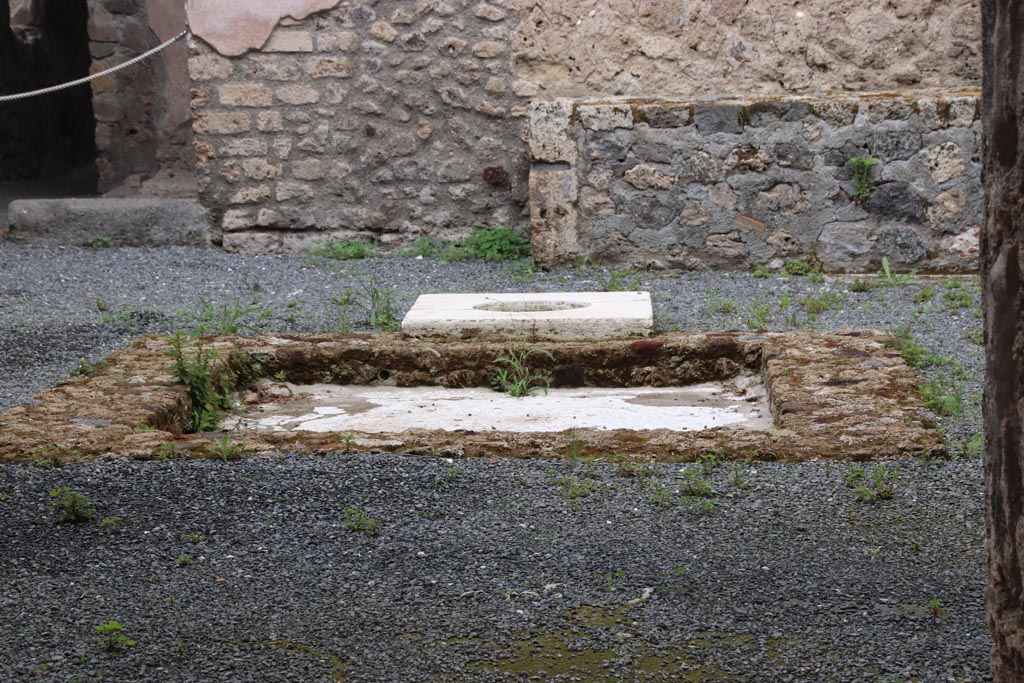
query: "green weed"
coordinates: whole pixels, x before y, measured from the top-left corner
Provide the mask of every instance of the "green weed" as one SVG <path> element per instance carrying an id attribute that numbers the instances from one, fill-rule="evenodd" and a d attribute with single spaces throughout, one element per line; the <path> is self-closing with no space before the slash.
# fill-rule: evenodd
<path id="1" fill-rule="evenodd" d="M 367 243 L 348 240 L 341 240 L 339 241 L 330 241 L 320 246 L 310 250 L 311 255 L 322 258 L 336 260 L 360 260 L 372 257 L 375 253 L 373 246 Z"/>
<path id="2" fill-rule="evenodd" d="M 212 450 L 213 454 L 225 462 L 240 459 L 245 447 L 241 444 L 231 442 L 229 437 L 225 436 L 213 443 Z"/>
<path id="3" fill-rule="evenodd" d="M 752 276 L 761 279 L 765 279 L 771 277 L 771 271 L 764 265 L 757 265 L 753 271 Z"/>
<path id="4" fill-rule="evenodd" d="M 508 350 L 506 354 L 495 359 L 492 364 L 499 366 L 490 382 L 492 388 L 497 391 L 505 393 L 517 398 L 530 396 L 540 388 L 546 394 L 550 385 L 550 379 L 545 375 L 532 372 L 527 364 L 529 358 L 534 355 L 542 355 L 554 361 L 554 356 L 548 349 L 534 348 L 526 350 Z"/>
<path id="5" fill-rule="evenodd" d="M 95 233 L 88 236 L 84 242 L 84 246 L 95 250 L 98 249 L 112 248 L 114 245 L 113 241 L 108 237 L 101 234 Z"/>
<path id="6" fill-rule="evenodd" d="M 856 500 L 863 502 L 872 502 L 878 500 L 887 500 L 893 497 L 900 467 L 897 463 L 891 472 L 885 464 L 878 464 L 872 469 L 870 485 L 860 484 L 853 489 Z"/>
<path id="7" fill-rule="evenodd" d="M 985 438 L 984 432 L 977 432 L 968 439 L 963 442 L 963 453 L 965 457 L 972 458 L 981 458 L 984 452 Z"/>
<path id="8" fill-rule="evenodd" d="M 124 519 L 120 516 L 112 516 L 101 519 L 98 523 L 100 530 L 109 535 L 115 534 L 121 531 L 124 526 Z"/>
<path id="9" fill-rule="evenodd" d="M 758 330 L 766 328 L 770 321 L 772 316 L 772 309 L 770 304 L 762 302 L 754 302 L 747 307 L 745 323 L 750 330 Z"/>
<path id="10" fill-rule="evenodd" d="M 369 516 L 366 512 L 359 508 L 354 508 L 350 507 L 343 510 L 344 519 L 341 526 L 347 530 L 360 532 L 372 536 L 378 535 L 381 524 L 381 520 Z"/>
<path id="11" fill-rule="evenodd" d="M 172 337 L 170 354 L 174 361 L 172 373 L 176 380 L 186 387 L 190 402 L 190 415 L 184 429 L 188 434 L 214 430 L 225 412 L 231 407 L 230 397 L 236 378 L 228 371 L 217 371 L 216 365 L 218 354 L 216 349 L 209 348 L 199 339 L 190 350 L 187 346 L 185 336 L 179 331 Z"/>
<path id="12" fill-rule="evenodd" d="M 91 506 L 87 496 L 64 485 L 48 492 L 51 499 L 50 506 L 51 510 L 61 510 L 60 522 L 80 523 L 92 520 L 96 510 Z"/>
<path id="13" fill-rule="evenodd" d="M 129 638 L 125 635 L 121 624 L 114 620 L 108 622 L 94 627 L 94 631 L 105 638 L 99 646 L 106 651 L 115 652 L 122 651 L 136 644 L 136 641 Z"/>
<path id="14" fill-rule="evenodd" d="M 608 278 L 603 285 L 603 290 L 608 292 L 621 291 L 638 291 L 642 287 L 639 277 L 639 270 L 634 267 L 625 267 L 611 272 Z"/>
<path id="15" fill-rule="evenodd" d="M 735 313 L 737 309 L 735 304 L 731 300 L 713 297 L 709 300 L 708 307 L 713 312 L 724 314 L 728 314 Z"/>
<path id="16" fill-rule="evenodd" d="M 874 186 L 874 181 L 872 177 L 872 169 L 880 163 L 871 155 L 852 157 L 849 162 L 851 164 L 853 172 L 853 183 L 854 197 L 860 201 L 866 200 L 870 195 Z"/>

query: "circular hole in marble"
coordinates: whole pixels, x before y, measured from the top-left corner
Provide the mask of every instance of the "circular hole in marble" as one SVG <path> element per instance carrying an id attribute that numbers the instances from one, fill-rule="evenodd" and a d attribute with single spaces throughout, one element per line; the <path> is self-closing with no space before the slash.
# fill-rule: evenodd
<path id="1" fill-rule="evenodd" d="M 590 303 L 580 303 L 561 301 L 503 301 L 480 304 L 474 307 L 477 310 L 500 312 L 538 312 L 559 311 L 579 309 L 589 307 Z"/>

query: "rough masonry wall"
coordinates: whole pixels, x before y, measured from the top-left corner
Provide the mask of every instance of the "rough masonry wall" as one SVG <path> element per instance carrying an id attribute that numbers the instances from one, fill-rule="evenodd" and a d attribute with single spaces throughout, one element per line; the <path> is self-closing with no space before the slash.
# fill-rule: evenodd
<path id="1" fill-rule="evenodd" d="M 229 250 L 290 251 L 330 239 L 354 238 L 388 242 L 425 235 L 456 236 L 474 225 L 518 223 L 525 204 L 528 157 L 524 137 L 526 104 L 512 92 L 510 36 L 518 17 L 499 1 L 439 0 L 342 1 L 303 20 L 284 19 L 259 48 L 234 58 L 224 57 L 199 34 L 190 62 L 200 197 L 216 215 L 223 246 Z M 253 11 L 238 3 L 235 19 L 252 19 Z M 240 51 L 234 43 L 225 52 Z"/>
<path id="2" fill-rule="evenodd" d="M 536 103 L 530 110 L 530 138 L 534 165 L 530 177 L 534 256 L 548 265 L 585 255 L 607 260 L 690 268 L 712 267 L 749 268 L 760 263 L 779 269 L 785 261 L 814 252 L 828 271 L 877 271 L 884 255 L 896 269 L 976 270 L 981 211 L 979 98 L 975 92 L 945 96 L 782 99 L 743 101 L 557 101 Z M 855 197 L 850 159 L 870 154 L 880 163 L 871 172 L 873 186 L 865 199 Z"/>
<path id="3" fill-rule="evenodd" d="M 100 191 L 114 194 L 187 196 L 195 194 L 194 157 L 189 105 L 188 47 L 180 41 L 155 57 L 92 83 L 93 104 L 96 120 L 96 161 Z M 176 35 L 185 27 L 184 0 L 89 0 L 88 26 L 93 73 L 122 63 Z"/>
<path id="4" fill-rule="evenodd" d="M 515 67 L 524 91 L 544 99 L 617 95 L 679 97 L 714 94 L 775 94 L 841 91 L 886 91 L 911 87 L 977 87 L 981 84 L 979 0 L 903 0 L 884 2 L 857 0 L 718 0 L 702 2 L 691 0 L 514 0 L 523 17 L 517 33 Z"/>

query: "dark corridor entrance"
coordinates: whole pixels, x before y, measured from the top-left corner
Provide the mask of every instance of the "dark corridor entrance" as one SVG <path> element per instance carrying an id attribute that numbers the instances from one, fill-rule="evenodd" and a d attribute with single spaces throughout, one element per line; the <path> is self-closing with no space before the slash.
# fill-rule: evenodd
<path id="1" fill-rule="evenodd" d="M 95 125 L 91 89 L 84 85 L 56 93 L 9 103 L 0 103 L 0 230 L 6 228 L 6 207 L 12 199 L 26 197 L 79 195 L 96 193 L 96 170 Z M 88 9 L 86 0 L 34 0 L 30 3 L 20 2 L 22 24 L 11 26 L 12 0 L 0 0 L 0 95 L 42 88 L 88 76 L 91 62 L 87 27 Z"/>

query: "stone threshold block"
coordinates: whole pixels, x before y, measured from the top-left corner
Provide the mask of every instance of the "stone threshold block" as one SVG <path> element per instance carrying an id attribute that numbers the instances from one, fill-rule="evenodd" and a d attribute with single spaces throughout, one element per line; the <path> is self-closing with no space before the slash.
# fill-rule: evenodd
<path id="1" fill-rule="evenodd" d="M 8 210 L 9 220 L 15 234 L 31 242 L 79 246 L 97 235 L 106 238 L 115 246 L 209 246 L 210 213 L 195 199 L 165 198 L 100 198 L 25 199 L 12 202 Z"/>
<path id="2" fill-rule="evenodd" d="M 468 339 L 540 341 L 589 340 L 647 337 L 653 333 L 653 311 L 649 292 L 573 292 L 569 293 L 505 293 L 431 294 L 421 295 L 403 320 L 402 330 L 407 336 L 429 339 Z"/>

